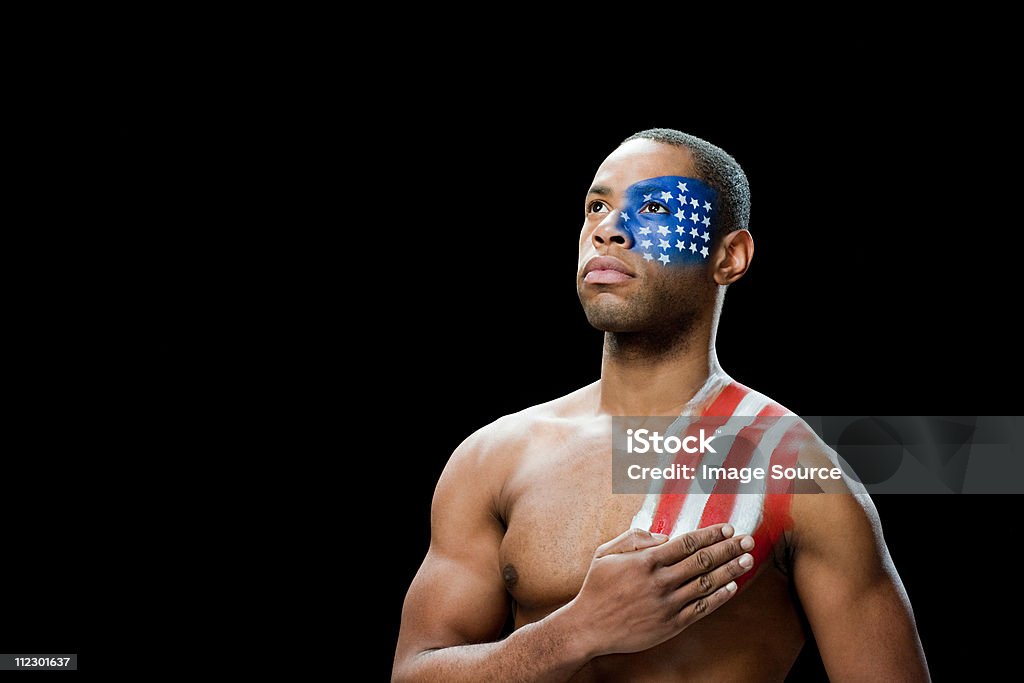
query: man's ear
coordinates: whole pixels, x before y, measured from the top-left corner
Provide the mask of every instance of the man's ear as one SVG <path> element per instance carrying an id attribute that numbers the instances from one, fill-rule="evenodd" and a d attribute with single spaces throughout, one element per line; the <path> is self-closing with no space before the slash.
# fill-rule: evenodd
<path id="1" fill-rule="evenodd" d="M 743 229 L 733 231 L 724 236 L 714 253 L 714 260 L 713 278 L 718 285 L 729 285 L 741 278 L 748 268 L 753 257 L 754 247 L 752 236 L 748 230 Z"/>

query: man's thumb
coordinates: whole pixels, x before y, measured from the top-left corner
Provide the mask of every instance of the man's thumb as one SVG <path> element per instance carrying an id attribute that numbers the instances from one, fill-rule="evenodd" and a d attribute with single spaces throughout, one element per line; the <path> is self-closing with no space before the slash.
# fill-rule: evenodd
<path id="1" fill-rule="evenodd" d="M 654 533 L 638 528 L 631 528 L 610 541 L 598 547 L 594 557 L 599 557 L 619 553 L 632 552 L 659 545 L 667 541 L 669 537 L 664 534 Z"/>

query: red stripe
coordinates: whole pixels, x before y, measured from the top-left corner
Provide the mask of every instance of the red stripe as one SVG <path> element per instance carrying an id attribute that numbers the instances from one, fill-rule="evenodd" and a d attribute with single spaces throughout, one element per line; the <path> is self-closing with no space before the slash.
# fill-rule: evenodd
<path id="1" fill-rule="evenodd" d="M 736 580 L 740 587 L 754 577 L 760 564 L 766 559 L 786 530 L 792 527 L 792 520 L 790 510 L 794 482 L 783 479 L 773 479 L 769 477 L 766 486 L 765 500 L 763 506 L 762 520 L 753 534 L 756 546 L 751 552 L 754 559 L 754 567 Z M 789 429 L 772 455 L 770 466 L 779 465 L 785 468 L 795 466 L 800 449 L 809 435 L 803 423 L 799 422 Z"/>
<path id="2" fill-rule="evenodd" d="M 758 413 L 757 419 L 739 432 L 722 466 L 726 468 L 741 468 L 749 465 L 755 448 L 760 442 L 766 430 L 776 424 L 777 420 L 789 411 L 775 403 L 771 403 Z M 739 480 L 726 480 L 717 481 L 705 507 L 698 528 L 728 521 L 732 515 L 738 493 Z"/>
<path id="3" fill-rule="evenodd" d="M 691 422 L 686 432 L 686 436 L 698 436 L 700 428 L 712 432 L 728 420 L 742 400 L 750 391 L 747 387 L 732 381 L 719 394 L 714 401 L 701 415 L 701 419 Z M 673 480 L 665 483 L 666 487 L 659 497 L 658 506 L 653 516 L 650 532 L 670 534 L 686 497 L 686 492 L 670 492 L 683 486 L 689 487 L 691 480 Z M 675 464 L 691 467 L 695 467 L 701 457 L 700 453 L 690 454 L 680 451 L 675 457 Z"/>

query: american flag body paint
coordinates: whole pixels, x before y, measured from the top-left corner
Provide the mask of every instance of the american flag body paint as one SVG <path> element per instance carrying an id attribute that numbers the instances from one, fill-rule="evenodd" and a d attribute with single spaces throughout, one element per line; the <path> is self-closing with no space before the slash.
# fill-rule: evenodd
<path id="1" fill-rule="evenodd" d="M 794 467 L 800 448 L 813 433 L 787 409 L 720 373 L 713 374 L 666 433 L 683 439 L 726 426 L 735 437 L 729 448 L 707 453 L 677 452 L 674 463 L 702 474 L 691 479 L 652 480 L 643 504 L 633 519 L 632 526 L 675 537 L 706 526 L 729 521 L 739 534 L 753 534 L 755 568 L 763 561 L 792 522 L 789 513 L 793 482 L 760 477 L 743 483 L 734 479 L 704 480 L 702 464 L 714 468 L 761 468 L 767 472 L 773 466 Z M 717 192 L 699 179 L 680 176 L 661 176 L 642 180 L 628 187 L 617 220 L 618 227 L 633 238 L 631 249 L 642 255 L 643 260 L 671 268 L 706 264 L 716 234 L 718 211 Z M 741 585 L 756 574 L 752 570 L 736 580 Z"/>
<path id="2" fill-rule="evenodd" d="M 632 526 L 675 537 L 696 529 L 724 522 L 732 524 L 738 534 L 752 534 L 756 543 L 752 553 L 757 568 L 792 523 L 789 513 L 793 482 L 785 479 L 755 478 L 743 483 L 733 479 L 709 481 L 697 477 L 671 482 L 653 481 L 640 509 L 633 518 Z M 713 374 L 668 430 L 666 434 L 697 435 L 701 429 L 710 433 L 727 423 L 736 437 L 728 449 L 719 448 L 717 452 L 677 453 L 675 463 L 702 472 L 700 465 L 730 468 L 759 467 L 767 471 L 773 466 L 792 467 L 796 465 L 799 450 L 814 433 L 791 412 L 763 395 L 740 384 L 723 374 Z M 752 570 L 737 580 L 741 585 L 756 574 Z"/>
<path id="3" fill-rule="evenodd" d="M 717 193 L 714 189 L 697 179 L 679 176 L 662 176 L 639 181 L 626 189 L 624 206 L 619 210 L 618 227 L 631 235 L 633 243 L 632 250 L 639 252 L 645 261 L 653 261 L 665 266 L 693 265 L 706 262 L 709 256 L 715 227 Z"/>

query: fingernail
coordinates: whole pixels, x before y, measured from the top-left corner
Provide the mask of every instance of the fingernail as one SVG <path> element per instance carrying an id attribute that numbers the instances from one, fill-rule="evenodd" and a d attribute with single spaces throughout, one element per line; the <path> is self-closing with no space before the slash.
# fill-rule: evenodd
<path id="1" fill-rule="evenodd" d="M 652 533 L 651 535 L 653 539 L 657 540 L 658 541 L 664 541 L 668 539 L 668 535 L 660 533 Z"/>
<path id="2" fill-rule="evenodd" d="M 752 555 L 748 553 L 743 555 L 739 558 L 738 562 L 742 567 L 747 568 L 751 567 L 753 563 Z"/>
<path id="3" fill-rule="evenodd" d="M 747 536 L 742 539 L 739 544 L 741 548 L 745 550 L 749 550 L 753 548 L 755 544 L 754 540 L 751 536 Z"/>
<path id="4" fill-rule="evenodd" d="M 721 532 L 722 530 L 723 537 L 727 538 L 731 537 L 734 533 L 734 529 L 732 525 L 727 524 L 722 527 Z"/>
<path id="5" fill-rule="evenodd" d="M 732 581 L 726 585 L 725 588 L 728 592 L 735 592 L 737 589 L 737 585 L 735 581 Z"/>

